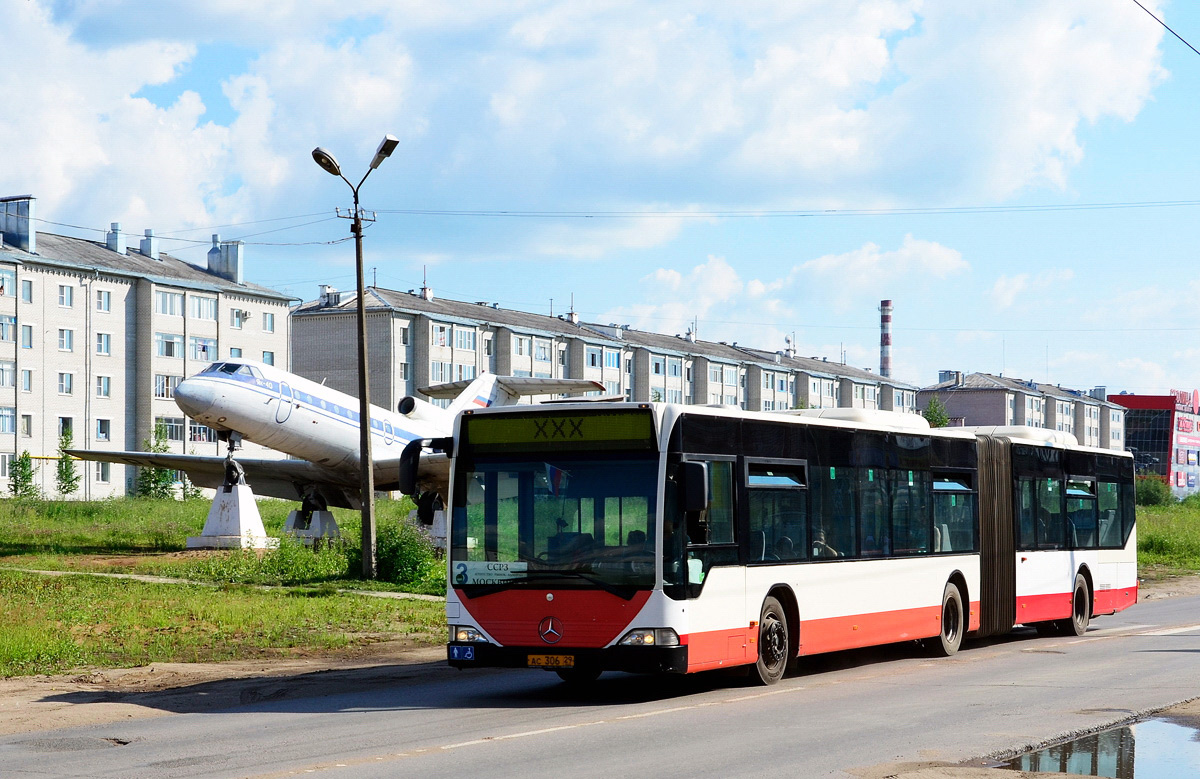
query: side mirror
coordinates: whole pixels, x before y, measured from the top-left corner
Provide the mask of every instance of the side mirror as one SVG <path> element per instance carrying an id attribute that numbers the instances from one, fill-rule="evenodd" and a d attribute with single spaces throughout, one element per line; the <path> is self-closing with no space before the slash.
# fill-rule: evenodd
<path id="1" fill-rule="evenodd" d="M 681 501 L 683 510 L 690 513 L 703 511 L 708 508 L 708 488 L 707 465 L 702 462 L 685 462 L 680 465 L 679 479 L 681 490 Z"/>
<path id="2" fill-rule="evenodd" d="M 405 495 L 414 496 L 417 491 L 418 472 L 422 447 L 424 439 L 414 439 L 405 446 L 399 459 L 398 478 L 399 491 Z"/>

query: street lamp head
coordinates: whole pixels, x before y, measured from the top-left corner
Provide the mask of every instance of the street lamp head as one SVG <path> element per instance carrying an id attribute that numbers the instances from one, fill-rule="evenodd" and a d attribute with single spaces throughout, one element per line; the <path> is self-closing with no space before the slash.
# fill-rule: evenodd
<path id="1" fill-rule="evenodd" d="M 320 147 L 316 147 L 312 152 L 312 157 L 319 166 L 332 175 L 341 176 L 341 171 L 340 166 L 332 154 Z"/>
<path id="2" fill-rule="evenodd" d="M 378 168 L 381 163 L 392 154 L 398 144 L 398 139 L 394 136 L 387 134 L 380 144 L 370 165 L 371 170 Z"/>

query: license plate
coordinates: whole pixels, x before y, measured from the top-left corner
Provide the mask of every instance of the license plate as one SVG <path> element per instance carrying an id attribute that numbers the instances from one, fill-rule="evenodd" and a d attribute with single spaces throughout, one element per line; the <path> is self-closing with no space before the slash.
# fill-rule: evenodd
<path id="1" fill-rule="evenodd" d="M 574 657 L 570 655 L 549 655 L 531 654 L 527 656 L 527 662 L 529 667 L 553 668 L 572 668 L 574 665 Z"/>

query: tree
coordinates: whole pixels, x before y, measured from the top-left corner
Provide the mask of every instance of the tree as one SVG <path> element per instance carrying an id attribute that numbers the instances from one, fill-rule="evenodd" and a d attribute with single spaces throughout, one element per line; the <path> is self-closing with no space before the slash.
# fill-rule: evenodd
<path id="1" fill-rule="evenodd" d="M 946 427 L 949 423 L 949 418 L 944 405 L 937 396 L 933 396 L 922 414 L 932 428 Z"/>
<path id="2" fill-rule="evenodd" d="M 136 489 L 136 494 L 140 497 L 160 499 L 169 499 L 175 497 L 173 472 L 169 469 L 153 467 L 142 467 L 139 472 Z M 143 440 L 143 447 L 145 451 L 155 453 L 164 453 L 169 452 L 169 448 L 166 425 L 160 421 L 155 424 L 153 441 Z"/>
<path id="3" fill-rule="evenodd" d="M 59 455 L 56 468 L 56 488 L 60 496 L 65 498 L 79 490 L 80 476 L 76 468 L 75 459 L 65 452 L 73 447 L 73 437 L 70 428 L 64 427 L 60 435 L 58 450 Z"/>
<path id="4" fill-rule="evenodd" d="M 10 466 L 10 479 L 9 490 L 14 497 L 20 499 L 31 499 L 39 497 L 39 492 L 34 482 L 36 471 L 30 452 L 24 450 L 13 460 Z"/>

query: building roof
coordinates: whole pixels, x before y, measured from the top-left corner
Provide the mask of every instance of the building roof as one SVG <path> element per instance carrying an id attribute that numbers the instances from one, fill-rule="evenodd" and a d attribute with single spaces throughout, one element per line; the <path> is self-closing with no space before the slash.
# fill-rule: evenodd
<path id="1" fill-rule="evenodd" d="M 1091 395 L 1084 391 L 1076 390 L 1055 385 L 982 373 L 963 374 L 961 381 L 953 379 L 922 388 L 922 392 L 958 391 L 992 391 L 999 390 L 1041 395 L 1075 401 L 1083 401 L 1098 405 L 1118 408 L 1118 404 Z"/>
<path id="2" fill-rule="evenodd" d="M 428 300 L 416 292 L 401 292 L 369 286 L 367 310 L 384 310 L 429 315 L 445 320 L 510 327 L 521 332 L 580 339 L 593 343 L 646 348 L 656 353 L 697 356 L 724 363 L 759 363 L 764 369 L 803 371 L 822 376 L 843 378 L 916 390 L 917 386 L 881 376 L 866 370 L 816 359 L 781 356 L 776 360 L 776 353 L 726 343 L 697 340 L 634 329 L 627 326 L 586 322 L 573 323 L 567 316 L 550 316 L 517 311 L 482 302 L 473 303 L 437 298 Z M 307 316 L 356 311 L 356 293 L 344 294 L 333 306 L 320 300 L 306 302 L 293 309 L 294 316 Z"/>
<path id="3" fill-rule="evenodd" d="M 64 268 L 76 271 L 98 271 L 105 274 L 149 279 L 154 282 L 215 292 L 251 295 L 287 302 L 295 298 L 267 287 L 250 283 L 239 284 L 216 275 L 202 268 L 164 253 L 157 260 L 143 255 L 139 249 L 130 246 L 125 255 L 109 250 L 104 243 L 78 238 L 40 232 L 37 235 L 37 254 L 30 254 L 7 244 L 0 246 L 0 259 L 14 262 Z"/>

